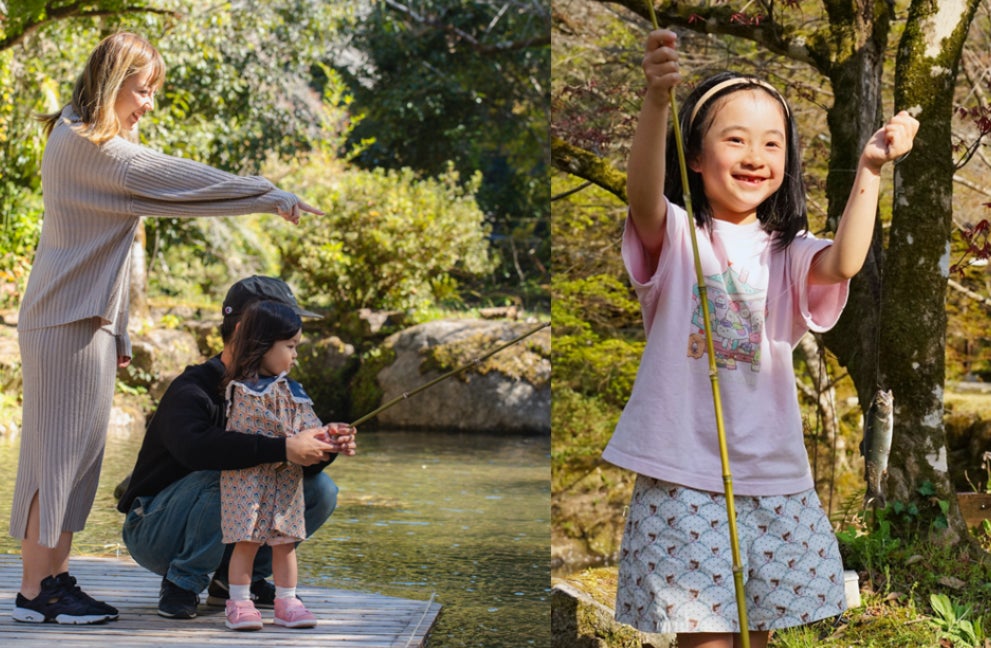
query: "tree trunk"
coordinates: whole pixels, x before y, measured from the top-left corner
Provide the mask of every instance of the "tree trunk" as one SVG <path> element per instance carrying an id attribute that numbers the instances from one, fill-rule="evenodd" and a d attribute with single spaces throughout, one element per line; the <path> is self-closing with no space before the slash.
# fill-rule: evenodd
<path id="1" fill-rule="evenodd" d="M 800 339 L 795 351 L 802 359 L 806 368 L 806 376 L 811 386 L 796 378 L 797 387 L 810 400 L 816 403 L 817 412 L 811 456 L 815 484 L 827 513 L 832 514 L 835 508 L 834 494 L 836 483 L 835 476 L 850 469 L 846 448 L 846 441 L 840 432 L 839 421 L 836 405 L 836 394 L 822 351 L 821 342 L 812 333 L 807 333 Z"/>
<path id="2" fill-rule="evenodd" d="M 946 436 L 943 421 L 943 391 L 945 375 L 946 308 L 945 303 L 951 228 L 953 167 L 950 130 L 955 80 L 962 49 L 979 0 L 913 0 L 896 60 L 895 109 L 909 109 L 921 123 L 912 154 L 894 168 L 895 199 L 882 296 L 881 349 L 881 375 L 895 395 L 895 439 L 890 460 L 888 486 L 893 499 L 930 504 L 930 498 L 919 492 L 920 485 L 931 482 L 937 499 L 949 502 L 949 528 L 940 540 L 951 543 L 968 536 L 948 473 Z"/>
<path id="3" fill-rule="evenodd" d="M 131 247 L 131 252 L 129 286 L 129 312 L 132 321 L 148 316 L 147 293 L 147 260 L 145 250 L 146 234 L 143 220 L 137 228 Z"/>
<path id="4" fill-rule="evenodd" d="M 831 144 L 826 190 L 828 202 L 827 227 L 834 232 L 849 196 L 860 156 L 868 139 L 883 123 L 881 95 L 884 57 L 890 20 L 886 4 L 865 2 L 857 6 L 835 2 L 826 4 L 834 34 L 832 66 L 824 72 L 830 77 L 835 99 L 827 114 Z M 878 334 L 881 280 L 884 257 L 881 223 L 878 219 L 869 254 L 863 268 L 851 282 L 849 300 L 840 321 L 824 338 L 842 365 L 847 368 L 855 385 L 862 408 L 866 412 L 877 383 Z"/>

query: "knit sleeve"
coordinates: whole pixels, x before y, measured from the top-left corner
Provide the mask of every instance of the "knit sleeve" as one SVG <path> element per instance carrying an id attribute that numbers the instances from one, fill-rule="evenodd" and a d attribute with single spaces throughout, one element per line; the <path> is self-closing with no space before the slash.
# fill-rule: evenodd
<path id="1" fill-rule="evenodd" d="M 259 176 L 238 176 L 189 159 L 171 156 L 141 146 L 124 144 L 128 147 L 127 168 L 124 178 L 125 188 L 131 196 L 131 212 L 137 215 L 152 216 L 229 216 L 258 213 L 275 213 L 279 210 L 289 211 L 299 200 L 294 194 L 278 189 L 268 180 Z"/>

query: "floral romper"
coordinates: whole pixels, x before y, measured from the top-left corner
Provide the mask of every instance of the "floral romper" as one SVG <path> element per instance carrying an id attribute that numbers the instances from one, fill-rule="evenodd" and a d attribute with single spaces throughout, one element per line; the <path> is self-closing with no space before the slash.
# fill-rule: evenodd
<path id="1" fill-rule="evenodd" d="M 263 464 L 246 469 L 221 471 L 221 520 L 224 543 L 248 541 L 273 545 L 304 540 L 306 535 L 302 483 L 302 468 L 296 464 L 283 462 Z M 227 430 L 273 437 L 290 437 L 304 429 L 322 426 L 321 422 L 314 412 L 312 402 L 299 384 L 283 375 L 247 382 L 232 381 L 227 388 Z"/>

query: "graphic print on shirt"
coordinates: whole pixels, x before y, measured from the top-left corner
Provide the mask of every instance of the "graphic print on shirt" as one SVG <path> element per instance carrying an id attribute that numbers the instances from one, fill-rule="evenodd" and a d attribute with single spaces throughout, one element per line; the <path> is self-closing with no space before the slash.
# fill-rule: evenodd
<path id="1" fill-rule="evenodd" d="M 708 305 L 712 327 L 713 344 L 717 366 L 729 370 L 736 370 L 739 364 L 749 364 L 753 373 L 759 372 L 761 359 L 761 345 L 765 320 L 764 315 L 765 291 L 748 285 L 746 275 L 738 274 L 731 265 L 721 274 L 707 276 L 706 281 Z M 692 331 L 689 336 L 688 356 L 698 359 L 704 355 L 706 348 L 702 309 L 699 287 L 696 283 L 693 287 Z"/>

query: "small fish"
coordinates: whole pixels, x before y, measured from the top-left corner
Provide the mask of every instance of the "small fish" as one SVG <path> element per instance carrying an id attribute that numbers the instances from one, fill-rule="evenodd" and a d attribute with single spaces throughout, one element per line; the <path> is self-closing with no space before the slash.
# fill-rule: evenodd
<path id="1" fill-rule="evenodd" d="M 874 509 L 886 507 L 886 501 L 883 490 L 883 483 L 887 475 L 888 461 L 892 443 L 893 431 L 893 395 L 891 390 L 877 390 L 866 415 L 864 425 L 864 437 L 859 449 L 865 460 L 865 478 L 867 485 L 864 506 L 873 505 Z"/>

